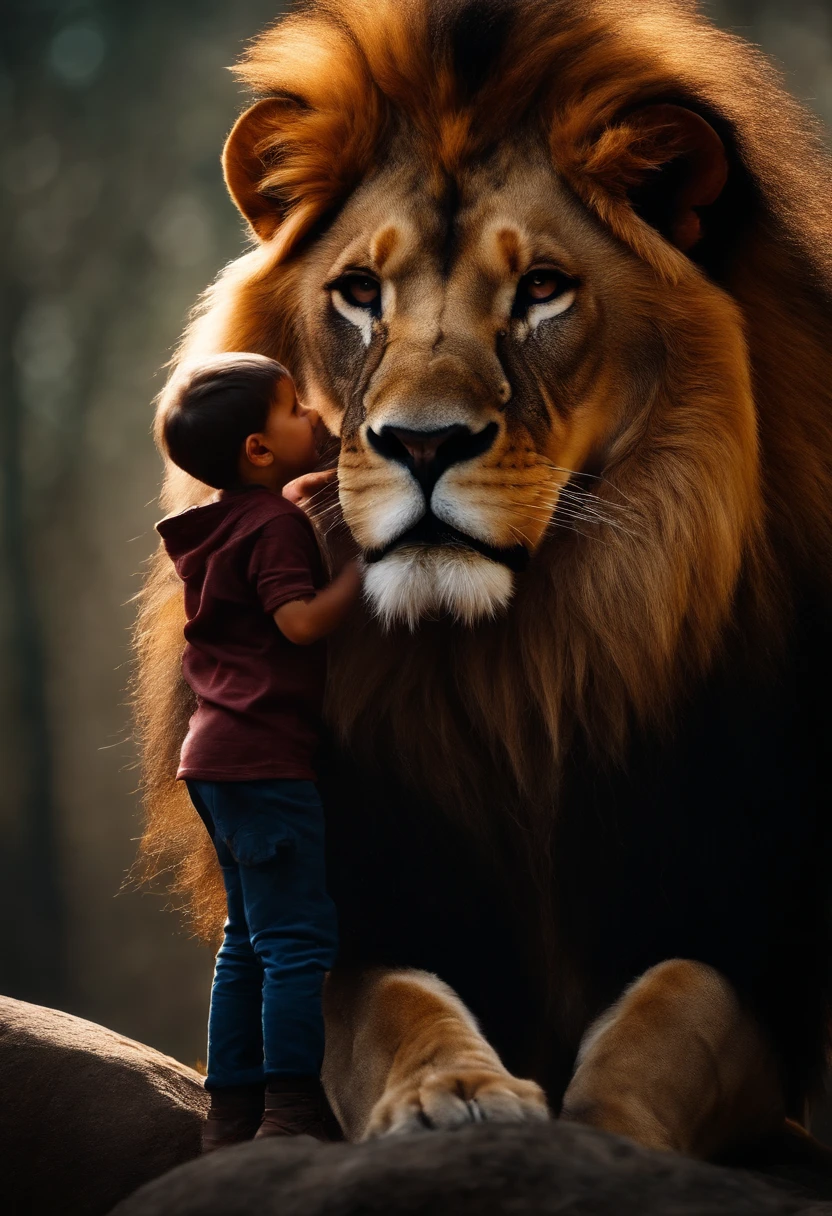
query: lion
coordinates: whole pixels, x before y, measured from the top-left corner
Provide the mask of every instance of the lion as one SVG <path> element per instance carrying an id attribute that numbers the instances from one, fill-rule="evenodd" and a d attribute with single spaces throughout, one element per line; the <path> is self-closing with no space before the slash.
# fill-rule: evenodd
<path id="1" fill-rule="evenodd" d="M 312 500 L 323 539 L 353 544 L 366 560 L 365 602 L 332 646 L 323 786 L 329 819 L 331 885 L 341 918 L 342 954 L 326 985 L 326 1089 L 348 1139 L 486 1120 L 574 1119 L 667 1151 L 713 1158 L 805 1115 L 823 1071 L 829 998 L 829 796 L 821 759 L 830 724 L 828 688 L 832 518 L 832 176 L 818 131 L 759 52 L 704 20 L 691 0 L 311 0 L 255 39 L 236 70 L 258 98 L 230 131 L 223 158 L 227 188 L 250 228 L 252 247 L 218 276 L 188 328 L 179 358 L 246 349 L 284 361 L 333 437 L 338 491 Z M 139 697 L 148 809 L 145 859 L 170 870 L 198 925 L 215 934 L 223 913 L 209 842 L 173 774 L 191 703 L 179 673 L 183 602 L 172 568 L 160 555 L 146 590 L 139 625 Z M 167 511 L 199 502 L 206 489 L 170 468 L 162 500 Z"/>

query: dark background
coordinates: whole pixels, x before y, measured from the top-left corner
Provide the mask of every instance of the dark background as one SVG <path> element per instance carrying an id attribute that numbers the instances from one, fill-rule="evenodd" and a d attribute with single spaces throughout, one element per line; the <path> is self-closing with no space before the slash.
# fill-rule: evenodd
<path id="1" fill-rule="evenodd" d="M 153 548 L 160 465 L 149 435 L 153 399 L 190 307 L 221 266 L 245 248 L 244 230 L 224 191 L 218 160 L 222 142 L 244 100 L 227 69 L 247 41 L 286 6 L 268 0 L 5 0 L 0 22 L 0 523 L 0 992 L 77 1012 L 192 1063 L 202 1054 L 212 960 L 180 927 L 159 895 L 119 889 L 134 855 L 140 820 L 127 693 L 130 630 L 143 563 Z M 832 127 L 832 0 L 717 0 L 706 6 L 716 20 L 760 44 L 780 61 L 792 89 Z"/>

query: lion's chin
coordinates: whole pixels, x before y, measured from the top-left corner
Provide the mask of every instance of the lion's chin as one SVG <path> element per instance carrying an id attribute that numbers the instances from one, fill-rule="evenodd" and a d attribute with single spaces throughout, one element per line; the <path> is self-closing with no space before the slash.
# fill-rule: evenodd
<path id="1" fill-rule="evenodd" d="M 413 631 L 422 620 L 448 615 L 469 627 L 506 609 L 514 590 L 514 575 L 508 568 L 473 551 L 458 547 L 426 546 L 406 546 L 391 552 L 381 560 L 368 566 L 365 581 L 365 591 L 371 607 L 386 628 L 405 624 Z"/>

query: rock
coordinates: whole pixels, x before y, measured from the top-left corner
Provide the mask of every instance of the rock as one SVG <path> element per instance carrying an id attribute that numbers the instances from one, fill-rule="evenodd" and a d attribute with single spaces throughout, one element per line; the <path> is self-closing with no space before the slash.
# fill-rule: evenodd
<path id="1" fill-rule="evenodd" d="M 10 1216 L 101 1216 L 142 1184 L 198 1154 L 200 1134 L 207 1098 L 199 1074 L 161 1053 L 80 1018 L 0 996 L 0 1159 L 3 1163 L 2 1210 Z"/>
<path id="2" fill-rule="evenodd" d="M 707 1216 L 832 1216 L 832 1204 L 809 1200 L 747 1174 L 644 1150 L 629 1142 L 572 1124 L 472 1125 L 455 1132 L 422 1134 L 361 1145 L 321 1145 L 307 1138 L 249 1144 L 195 1160 L 207 1098 L 197 1073 L 152 1049 L 74 1016 L 0 997 L 0 1159 L 3 1163 L 2 1213 L 14 1216 L 164 1216 L 476 1216 Z M 802 1151 L 785 1153 L 786 1175 L 817 1193 L 824 1165 Z"/>
<path id="3" fill-rule="evenodd" d="M 321 1145 L 305 1137 L 292 1141 L 271 1140 L 228 1149 L 183 1166 L 150 1183 L 116 1207 L 111 1216 L 418 1216 L 672 1216 L 832 1216 L 832 1204 L 819 1204 L 775 1188 L 748 1174 L 644 1150 L 625 1140 L 574 1125 L 552 1124 L 471 1125 L 454 1132 L 431 1132 L 359 1145 Z"/>

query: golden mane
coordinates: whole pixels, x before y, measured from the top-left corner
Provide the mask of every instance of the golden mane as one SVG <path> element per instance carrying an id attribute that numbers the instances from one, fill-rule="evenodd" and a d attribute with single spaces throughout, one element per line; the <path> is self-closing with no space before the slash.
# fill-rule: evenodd
<path id="1" fill-rule="evenodd" d="M 621 223 L 632 240 L 632 223 L 617 217 L 615 203 L 626 204 L 627 171 L 620 157 L 632 144 L 625 116 L 637 106 L 658 99 L 687 100 L 720 117 L 734 132 L 741 155 L 769 207 L 809 262 L 828 282 L 832 245 L 829 226 L 829 167 L 817 123 L 784 91 L 769 61 L 747 44 L 710 26 L 686 0 L 621 0 L 451 0 L 318 0 L 277 23 L 253 42 L 237 68 L 237 75 L 258 95 L 275 98 L 284 111 L 280 125 L 265 130 L 257 151 L 264 164 L 259 191 L 281 201 L 283 211 L 280 250 L 284 255 L 320 218 L 373 170 L 391 126 L 403 118 L 422 135 L 436 169 L 450 174 L 532 118 L 549 131 L 556 167 L 609 224 Z M 478 23 L 490 26 L 481 63 L 455 63 L 455 41 L 472 34 Z M 776 130 L 769 120 L 773 102 L 778 116 Z"/>
<path id="2" fill-rule="evenodd" d="M 828 587 L 832 546 L 832 175 L 816 125 L 784 90 L 769 63 L 749 45 L 714 28 L 683 0 L 319 0 L 276 24 L 253 43 L 238 68 L 239 77 L 264 99 L 240 121 L 259 124 L 249 157 L 241 157 L 232 138 L 225 164 L 228 185 L 263 242 L 219 277 L 185 341 L 186 352 L 250 349 L 277 356 L 294 368 L 302 357 L 292 319 L 298 272 L 306 242 L 359 183 L 372 176 L 401 124 L 416 132 L 436 180 L 453 175 L 490 147 L 530 128 L 546 133 L 556 169 L 607 228 L 672 284 L 688 273 L 689 261 L 632 211 L 626 191 L 656 164 L 657 152 L 637 113 L 651 102 L 685 105 L 708 118 L 726 143 L 738 184 L 729 205 L 742 209 L 741 247 L 727 263 L 725 308 L 742 314 L 758 422 L 761 472 L 745 540 L 744 577 L 736 601 L 734 577 L 724 579 L 723 602 L 690 610 L 697 591 L 689 578 L 664 591 L 643 630 L 626 619 L 621 587 L 654 581 L 649 547 L 627 553 L 642 565 L 625 575 L 613 560 L 597 561 L 591 576 L 573 550 L 559 574 L 572 580 L 571 596 L 555 596 L 545 554 L 538 555 L 510 618 L 466 633 L 437 622 L 413 637 L 397 631 L 383 636 L 370 621 L 346 639 L 334 658 L 330 716 L 347 741 L 371 751 L 394 746 L 404 769 L 476 817 L 481 755 L 489 754 L 515 796 L 535 792 L 549 832 L 559 761 L 574 722 L 607 754 L 619 752 L 632 717 L 662 721 L 727 640 L 742 633 L 760 663 L 769 642 L 753 626 L 787 603 L 796 579 L 813 579 Z M 160 559 L 145 596 L 139 628 L 139 722 L 144 734 L 149 825 L 143 848 L 151 866 L 172 866 L 197 920 L 212 923 L 213 859 L 183 793 L 173 781 L 186 695 L 177 672 L 182 635 L 179 596 L 166 560 Z M 712 549 L 694 550 L 702 538 L 684 524 L 685 501 L 673 506 L 675 486 L 652 486 L 676 531 L 664 543 L 681 545 L 680 568 L 719 570 L 725 559 L 714 527 Z M 680 429 L 689 450 L 705 432 L 706 418 L 680 401 Z M 741 364 L 746 355 L 717 331 L 710 337 L 717 356 Z M 194 491 L 176 476 L 166 490 L 166 506 L 185 506 Z M 719 510 L 717 488 L 705 481 L 697 489 Z M 649 445 L 638 476 L 651 477 Z M 696 369 L 687 368 L 679 383 L 692 383 Z"/>

